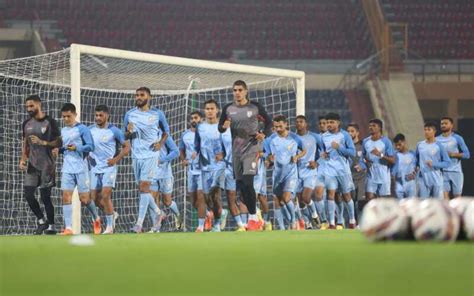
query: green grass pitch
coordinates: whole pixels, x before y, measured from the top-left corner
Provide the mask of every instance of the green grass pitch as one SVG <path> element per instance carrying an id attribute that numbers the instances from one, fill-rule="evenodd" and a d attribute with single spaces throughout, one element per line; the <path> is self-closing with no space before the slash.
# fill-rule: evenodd
<path id="1" fill-rule="evenodd" d="M 474 244 L 466 242 L 452 244 L 403 242 L 389 243 L 370 243 L 357 231 L 329 231 L 237 233 L 171 233 L 132 235 L 94 236 L 95 245 L 87 247 L 69 245 L 70 237 L 52 236 L 0 236 L 0 295 L 222 295 L 366 295 L 457 295 L 474 295 Z"/>

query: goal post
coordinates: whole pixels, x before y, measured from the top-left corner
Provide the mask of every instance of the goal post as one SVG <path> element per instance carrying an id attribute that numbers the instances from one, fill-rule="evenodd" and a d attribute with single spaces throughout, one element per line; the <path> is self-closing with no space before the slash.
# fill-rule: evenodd
<path id="1" fill-rule="evenodd" d="M 3 222 L 0 234 L 32 233 L 35 221 L 22 195 L 23 177 L 16 167 L 20 154 L 15 147 L 20 147 L 21 135 L 18 127 L 27 116 L 24 109 L 8 110 L 15 105 L 23 104 L 23 98 L 32 93 L 38 93 L 44 100 L 43 106 L 47 114 L 59 120 L 61 106 L 67 101 L 76 105 L 78 116 L 77 120 L 87 125 L 94 123 L 94 107 L 99 104 L 107 104 L 111 111 L 110 122 L 121 128 L 125 112 L 134 107 L 135 88 L 146 86 L 152 90 L 151 105 L 163 110 L 169 122 L 173 139 L 178 143 L 180 136 L 188 127 L 188 114 L 200 108 L 205 100 L 215 98 L 221 106 L 233 100 L 232 85 L 235 80 L 244 80 L 248 85 L 250 98 L 264 105 L 270 115 L 283 114 L 289 118 L 290 126 L 294 126 L 296 115 L 304 114 L 305 102 L 305 73 L 299 71 L 184 58 L 84 45 L 72 44 L 70 48 L 57 52 L 15 60 L 0 61 L 0 91 L 1 108 L 5 110 L 1 116 L 1 124 L 11 120 L 2 131 L 6 143 L 0 143 L 0 153 L 5 162 L 5 172 L 11 172 L 0 187 L 0 214 Z M 129 156 L 119 164 L 117 183 L 112 199 L 120 215 L 117 230 L 125 233 L 135 221 L 138 210 L 138 187 L 135 183 Z M 176 184 L 173 193 L 187 225 L 191 222 L 188 214 L 192 207 L 186 197 L 186 172 L 176 160 L 172 165 Z M 73 198 L 73 233 L 91 230 L 91 216 L 81 208 L 76 192 Z M 63 225 L 60 190 L 56 188 L 53 192 L 57 225 Z M 60 163 L 59 159 L 57 180 L 60 180 Z M 172 223 L 172 217 L 164 222 Z"/>

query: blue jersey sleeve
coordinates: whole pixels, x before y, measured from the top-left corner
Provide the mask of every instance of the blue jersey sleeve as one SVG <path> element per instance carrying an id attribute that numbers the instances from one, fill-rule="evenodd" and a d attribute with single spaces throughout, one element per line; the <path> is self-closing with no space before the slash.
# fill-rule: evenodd
<path id="1" fill-rule="evenodd" d="M 387 156 L 391 157 L 395 155 L 395 152 L 392 143 L 387 137 L 383 137 L 382 140 L 382 141 L 385 145 L 385 152 L 386 156 Z"/>
<path id="2" fill-rule="evenodd" d="M 170 136 L 171 136 L 169 124 L 168 123 L 165 115 L 163 111 L 159 109 L 156 109 L 157 113 L 158 111 L 159 123 L 159 128 L 165 133 Z"/>
<path id="3" fill-rule="evenodd" d="M 78 127 L 83 143 L 83 145 L 75 148 L 77 151 L 86 153 L 90 152 L 94 150 L 94 144 L 92 135 L 89 128 L 82 124 L 81 123 Z"/>
<path id="4" fill-rule="evenodd" d="M 270 145 L 271 140 L 273 136 L 273 133 L 270 137 L 266 138 L 265 139 L 263 142 L 263 146 L 264 158 L 266 158 L 271 154 Z"/>
<path id="5" fill-rule="evenodd" d="M 440 142 L 436 142 L 440 150 L 440 156 L 441 160 L 439 162 L 435 163 L 433 163 L 433 167 L 436 169 L 439 169 L 448 168 L 451 163 L 450 159 L 447 152 L 443 146 Z"/>
<path id="6" fill-rule="evenodd" d="M 342 153 L 345 157 L 351 157 L 349 156 L 355 157 L 355 147 L 352 139 L 349 134 L 345 131 L 340 131 L 343 133 L 344 137 L 344 145 L 340 145 L 338 149 L 338 151 Z"/>
<path id="7" fill-rule="evenodd" d="M 165 155 L 160 158 L 160 162 L 162 163 L 171 161 L 175 159 L 179 156 L 179 153 L 178 148 L 175 143 L 171 136 L 170 136 L 166 139 L 165 144 L 165 145 L 168 151 L 167 155 Z"/>
<path id="8" fill-rule="evenodd" d="M 315 153 L 314 157 L 314 161 L 317 161 L 319 159 L 321 151 L 323 144 L 322 146 L 322 141 L 321 136 L 315 133 L 311 132 L 310 131 L 310 135 L 315 139 L 316 145 Z"/>
<path id="9" fill-rule="evenodd" d="M 124 123 L 122 131 L 124 135 L 126 134 L 128 125 L 129 123 L 129 115 L 130 111 L 129 111 L 125 114 L 124 119 Z M 134 139 L 137 135 L 137 133 L 135 131 L 127 136 L 127 139 Z"/>
<path id="10" fill-rule="evenodd" d="M 397 177 L 398 173 L 399 166 L 398 161 L 398 154 L 397 152 L 394 156 L 395 158 L 395 162 L 390 169 L 392 175 L 396 177 Z"/>
<path id="11" fill-rule="evenodd" d="M 110 126 L 110 129 L 113 133 L 115 140 L 119 143 L 123 145 L 125 142 L 125 138 L 124 134 L 120 129 L 115 126 L 111 125 L 113 126 Z"/>
<path id="12" fill-rule="evenodd" d="M 184 151 L 184 153 L 186 149 L 184 141 L 184 134 L 187 132 L 185 132 L 181 134 L 178 146 L 179 147 L 179 151 Z"/>
<path id="13" fill-rule="evenodd" d="M 463 154 L 462 159 L 469 159 L 470 157 L 470 152 L 466 144 L 465 143 L 464 139 L 459 135 L 458 134 L 454 134 L 453 136 L 456 140 L 458 144 L 459 149 Z"/>
<path id="14" fill-rule="evenodd" d="M 127 112 L 124 117 L 123 124 L 123 129 L 122 129 L 124 133 L 127 131 L 127 127 L 129 123 L 129 112 Z"/>

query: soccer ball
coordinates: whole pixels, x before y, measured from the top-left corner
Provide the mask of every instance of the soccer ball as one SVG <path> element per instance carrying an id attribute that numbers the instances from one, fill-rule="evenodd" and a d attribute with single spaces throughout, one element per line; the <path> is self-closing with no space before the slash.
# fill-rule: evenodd
<path id="1" fill-rule="evenodd" d="M 467 206 L 464 212 L 462 219 L 464 222 L 464 231 L 468 240 L 474 240 L 474 200 L 471 200 L 471 201 Z"/>
<path id="2" fill-rule="evenodd" d="M 414 214 L 417 210 L 421 202 L 421 200 L 417 198 L 405 198 L 407 199 L 402 199 L 399 204 L 400 204 L 401 207 L 410 219 L 412 218 Z"/>
<path id="3" fill-rule="evenodd" d="M 414 239 L 413 230 L 412 232 L 411 225 L 411 221 L 414 215 L 418 209 L 421 202 L 422 201 L 418 198 L 405 198 L 407 199 L 403 199 L 399 202 L 400 206 L 407 216 L 408 220 L 408 233 L 407 237 L 410 239 Z"/>
<path id="4" fill-rule="evenodd" d="M 373 241 L 382 240 L 389 240 L 404 239 L 408 237 L 408 227 L 409 229 L 408 217 L 395 199 L 387 198 L 378 198 L 370 201 L 364 208 L 360 224 L 361 231 L 368 239 Z"/>
<path id="5" fill-rule="evenodd" d="M 457 197 L 459 198 L 455 198 L 449 201 L 449 206 L 454 209 L 457 213 L 458 215 L 462 216 L 467 208 L 467 207 L 471 201 L 473 201 L 474 199 L 470 198 L 462 197 Z"/>
<path id="6" fill-rule="evenodd" d="M 459 232 L 460 224 L 460 219 L 456 213 L 448 204 L 448 203 L 441 200 L 430 199 L 421 202 L 417 211 L 415 211 L 411 220 L 411 225 L 414 236 L 417 240 L 451 241 L 456 239 Z"/>
<path id="7" fill-rule="evenodd" d="M 462 197 L 457 197 L 459 198 L 452 199 L 449 203 L 450 207 L 453 208 L 460 218 L 460 229 L 458 237 L 458 239 L 462 240 L 466 239 L 465 225 L 465 221 L 464 214 L 469 204 L 474 202 L 474 199 L 470 198 Z"/>

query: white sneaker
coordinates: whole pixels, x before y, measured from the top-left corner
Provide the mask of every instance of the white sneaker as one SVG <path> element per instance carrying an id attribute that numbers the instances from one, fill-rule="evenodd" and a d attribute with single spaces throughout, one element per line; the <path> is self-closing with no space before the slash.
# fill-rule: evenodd
<path id="1" fill-rule="evenodd" d="M 153 227 L 146 233 L 160 233 L 160 230 L 158 228 L 154 227 Z"/>
<path id="2" fill-rule="evenodd" d="M 111 227 L 106 227 L 106 228 L 103 232 L 102 234 L 104 235 L 109 234 L 113 234 L 113 228 Z"/>

